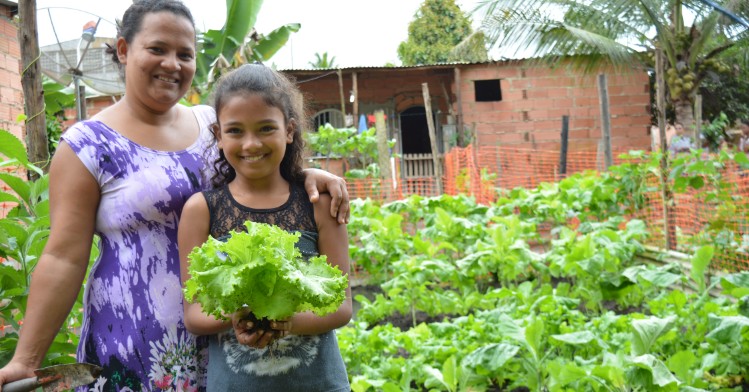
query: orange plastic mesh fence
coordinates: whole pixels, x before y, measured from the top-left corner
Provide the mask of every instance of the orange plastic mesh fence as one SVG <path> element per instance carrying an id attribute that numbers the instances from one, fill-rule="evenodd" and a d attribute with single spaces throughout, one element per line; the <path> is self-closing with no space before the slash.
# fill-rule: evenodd
<path id="1" fill-rule="evenodd" d="M 565 174 L 560 173 L 559 152 L 489 146 L 475 148 L 471 146 L 465 148 L 454 148 L 444 156 L 444 168 L 442 182 L 442 192 L 450 195 L 463 194 L 472 195 L 479 203 L 488 204 L 496 199 L 495 188 L 511 189 L 517 187 L 534 188 L 543 182 L 556 182 L 572 174 L 589 170 L 604 170 L 604 154 L 594 151 L 568 151 Z M 725 182 L 731 188 L 727 190 L 733 197 L 733 203 L 710 202 L 706 194 L 714 190 L 709 183 L 699 191 L 675 194 L 673 205 L 670 210 L 669 229 L 673 248 L 690 254 L 695 244 L 714 244 L 716 251 L 712 265 L 712 269 L 735 271 L 749 269 L 749 172 L 730 164 L 722 174 Z M 347 179 L 351 198 L 366 197 L 382 201 L 391 201 L 417 194 L 428 196 L 438 195 L 440 191 L 434 178 L 424 178 L 403 180 L 398 176 L 397 182 L 368 179 Z M 664 206 L 660 190 L 646 194 L 647 203 L 635 216 L 645 221 L 652 234 L 648 244 L 665 249 L 665 238 Z M 618 156 L 627 151 L 615 151 L 613 155 L 613 165 L 623 163 Z M 654 176 L 649 181 L 658 190 L 658 179 Z"/>

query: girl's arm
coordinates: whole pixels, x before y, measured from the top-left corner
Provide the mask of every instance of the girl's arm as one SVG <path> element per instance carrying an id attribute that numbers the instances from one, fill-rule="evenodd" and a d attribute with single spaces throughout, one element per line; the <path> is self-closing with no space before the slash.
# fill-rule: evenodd
<path id="1" fill-rule="evenodd" d="M 183 288 L 185 283 L 190 277 L 188 270 L 189 263 L 188 256 L 194 248 L 200 246 L 207 240 L 209 235 L 210 215 L 207 203 L 202 193 L 196 193 L 190 197 L 184 206 L 180 220 L 178 231 L 178 245 L 180 260 L 180 275 Z M 231 322 L 218 320 L 211 316 L 204 313 L 200 304 L 189 302 L 187 298 L 183 299 L 184 319 L 185 326 L 188 331 L 196 335 L 207 335 L 225 331 L 231 327 Z"/>
<path id="2" fill-rule="evenodd" d="M 350 270 L 347 233 L 346 226 L 338 223 L 328 212 L 332 199 L 330 195 L 321 194 L 319 202 L 314 204 L 314 213 L 319 235 L 318 246 L 321 255 L 325 255 L 329 264 L 336 266 L 348 277 Z M 352 317 L 352 303 L 350 285 L 346 289 L 346 298 L 337 311 L 324 317 L 317 316 L 310 312 L 298 313 L 292 317 L 290 333 L 300 335 L 315 335 L 324 333 L 346 325 Z"/>
<path id="3" fill-rule="evenodd" d="M 310 198 L 310 200 L 316 207 L 322 204 L 326 206 L 332 218 L 337 219 L 338 223 L 343 224 L 347 224 L 350 216 L 349 194 L 348 194 L 345 180 L 324 170 L 308 168 L 303 171 L 305 176 L 304 186 Z M 326 192 L 332 197 L 332 202 L 329 203 L 322 201 L 318 194 Z"/>
<path id="4" fill-rule="evenodd" d="M 0 385 L 25 377 L 34 377 L 33 370 L 39 367 L 56 334 L 60 329 L 74 303 L 81 288 L 88 265 L 94 232 L 96 215 L 100 199 L 100 189 L 94 177 L 86 168 L 67 143 L 60 143 L 51 163 L 49 179 L 49 192 L 51 229 L 49 237 L 33 274 L 24 321 L 13 358 L 0 372 Z"/>

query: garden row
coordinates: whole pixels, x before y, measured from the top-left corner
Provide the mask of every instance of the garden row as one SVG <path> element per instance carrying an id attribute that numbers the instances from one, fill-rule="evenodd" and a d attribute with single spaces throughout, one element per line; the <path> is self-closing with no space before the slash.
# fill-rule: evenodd
<path id="1" fill-rule="evenodd" d="M 519 189 L 503 192 L 492 205 L 479 205 L 465 196 L 413 197 L 384 205 L 368 200 L 356 200 L 349 229 L 351 240 L 350 252 L 361 287 L 354 287 L 359 308 L 353 323 L 337 332 L 354 391 L 434 390 L 439 391 L 662 391 L 741 390 L 749 386 L 749 272 L 714 275 L 709 266 L 716 250 L 715 245 L 694 243 L 689 265 L 673 262 L 649 264 L 639 257 L 650 234 L 643 221 L 629 218 L 645 200 L 636 201 L 633 196 L 646 197 L 646 163 L 616 166 L 609 173 L 583 173 L 533 190 Z M 702 187 L 683 167 L 678 175 L 685 187 Z"/>

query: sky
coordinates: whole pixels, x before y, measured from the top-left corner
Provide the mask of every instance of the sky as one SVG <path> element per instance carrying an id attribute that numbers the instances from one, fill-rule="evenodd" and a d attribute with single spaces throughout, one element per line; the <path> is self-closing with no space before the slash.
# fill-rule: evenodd
<path id="1" fill-rule="evenodd" d="M 293 0 L 268 0 L 263 2 L 256 25 L 257 32 L 266 34 L 283 25 L 290 23 L 301 23 L 301 29 L 290 40 L 269 62 L 280 69 L 310 68 L 309 63 L 315 61 L 315 54 L 328 52 L 328 58 L 334 57 L 334 63 L 341 67 L 382 66 L 388 63 L 400 64 L 397 55 L 398 44 L 408 38 L 408 26 L 423 0 L 380 0 L 374 1 L 352 0 L 321 0 L 315 1 Z M 102 18 L 96 36 L 115 36 L 114 19 L 120 18 L 130 4 L 131 0 L 37 0 L 37 18 L 40 46 L 79 38 L 83 26 L 87 21 Z M 221 29 L 227 15 L 224 1 L 182 0 L 192 11 L 198 30 Z M 455 0 L 464 12 L 470 13 L 481 0 Z M 481 20 L 473 16 L 475 29 Z"/>

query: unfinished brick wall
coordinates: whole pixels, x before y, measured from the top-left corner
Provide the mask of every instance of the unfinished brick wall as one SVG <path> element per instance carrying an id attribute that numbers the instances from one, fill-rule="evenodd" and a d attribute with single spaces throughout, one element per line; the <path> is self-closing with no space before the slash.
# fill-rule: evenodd
<path id="1" fill-rule="evenodd" d="M 448 108 L 442 89 L 443 84 L 448 91 L 453 81 L 453 68 L 400 68 L 396 69 L 382 68 L 374 68 L 357 71 L 357 94 L 360 105 L 372 104 L 392 107 L 399 113 L 411 107 L 424 105 L 422 89 L 422 83 L 427 83 L 432 100 L 433 110 L 446 113 Z M 338 74 L 334 71 L 323 77 L 318 77 L 319 71 L 313 74 L 302 71 L 285 71 L 285 73 L 294 76 L 305 96 L 308 109 L 313 113 L 323 109 L 332 108 L 340 110 L 341 106 L 341 100 Z M 353 113 L 353 105 L 349 100 L 350 93 L 353 89 L 353 82 L 352 71 L 344 70 L 342 76 L 345 108 L 347 113 Z"/>
<path id="2" fill-rule="evenodd" d="M 98 96 L 96 97 L 90 97 L 86 99 L 86 118 L 91 118 L 106 108 L 112 105 L 119 100 L 122 96 Z M 74 124 L 77 120 L 76 118 L 77 114 L 75 108 L 66 108 L 64 111 L 64 117 L 63 126 L 66 128 Z"/>
<path id="3" fill-rule="evenodd" d="M 23 92 L 21 82 L 21 56 L 17 28 L 12 19 L 13 15 L 12 8 L 6 5 L 0 5 L 0 129 L 6 129 L 23 140 L 23 127 L 15 121 L 24 111 L 23 102 Z"/>
<path id="4" fill-rule="evenodd" d="M 519 147 L 546 150 L 558 150 L 560 146 L 562 117 L 569 116 L 569 149 L 582 150 L 592 150 L 597 148 L 602 134 L 602 123 L 597 74 L 584 75 L 561 68 L 554 70 L 538 67 L 530 67 L 519 62 L 511 61 L 499 63 L 461 67 L 460 90 L 464 125 L 476 131 L 479 146 L 515 145 Z M 607 76 L 607 80 L 611 121 L 611 141 L 613 150 L 649 148 L 650 142 L 649 134 L 650 116 L 648 111 L 650 96 L 648 75 L 643 69 L 619 70 L 608 69 L 603 71 Z M 502 100 L 493 102 L 475 102 L 475 80 L 500 80 Z"/>

